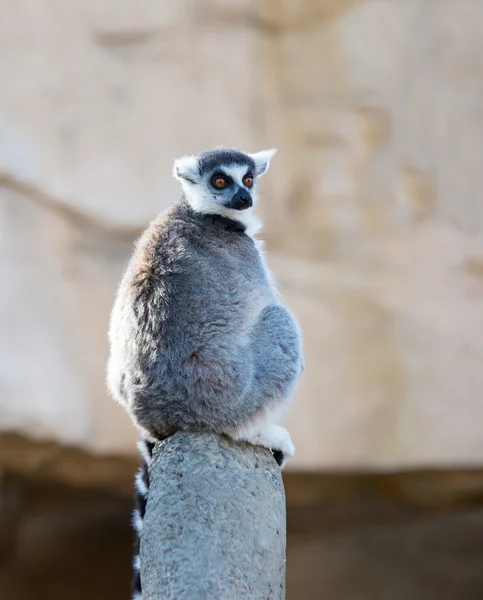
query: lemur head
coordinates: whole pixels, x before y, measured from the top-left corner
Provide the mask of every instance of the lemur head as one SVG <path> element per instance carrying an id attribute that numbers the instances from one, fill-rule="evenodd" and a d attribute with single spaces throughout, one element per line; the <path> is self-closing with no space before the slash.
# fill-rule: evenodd
<path id="1" fill-rule="evenodd" d="M 252 208 L 257 198 L 257 179 L 267 171 L 271 159 L 277 150 L 264 150 L 253 154 L 249 154 L 236 150 L 224 148 L 218 148 L 205 151 L 197 155 L 183 157 L 174 161 L 173 176 L 180 181 L 187 200 L 194 210 L 201 213 L 218 214 L 240 221 L 246 225 L 248 233 L 254 233 L 257 227 L 256 220 L 252 213 Z"/>

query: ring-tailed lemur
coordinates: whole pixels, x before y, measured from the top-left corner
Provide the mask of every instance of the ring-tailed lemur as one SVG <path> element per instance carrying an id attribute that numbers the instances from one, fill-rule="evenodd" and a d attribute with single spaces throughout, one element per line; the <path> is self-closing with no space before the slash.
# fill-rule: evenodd
<path id="1" fill-rule="evenodd" d="M 135 530 L 140 533 L 149 487 L 148 468 L 154 444 L 180 430 L 206 430 L 270 448 L 281 467 L 295 452 L 289 433 L 275 423 L 286 408 L 297 381 L 304 368 L 299 327 L 287 309 L 281 305 L 273 280 L 265 264 L 260 242 L 253 237 L 260 225 L 253 213 L 257 179 L 266 172 L 275 150 L 250 154 L 228 149 L 212 149 L 195 156 L 175 160 L 173 175 L 182 183 L 182 199 L 153 221 L 139 240 L 120 284 L 112 313 L 109 332 L 110 350 L 107 381 L 111 394 L 128 412 L 143 438 L 140 447 L 143 463 L 136 479 L 138 505 L 134 515 Z M 139 550 L 134 561 L 134 595 L 141 599 Z"/>

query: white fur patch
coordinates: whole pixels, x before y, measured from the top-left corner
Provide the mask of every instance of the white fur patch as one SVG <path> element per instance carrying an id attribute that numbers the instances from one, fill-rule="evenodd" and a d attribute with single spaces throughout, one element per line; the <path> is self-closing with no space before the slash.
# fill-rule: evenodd
<path id="1" fill-rule="evenodd" d="M 149 465 L 151 463 L 152 459 L 146 446 L 146 443 L 143 441 L 145 440 L 141 440 L 137 442 L 137 446 L 140 453 L 145 462 Z"/>
<path id="2" fill-rule="evenodd" d="M 137 491 L 143 496 L 147 498 L 148 493 L 148 489 L 143 479 L 141 470 L 136 475 L 135 479 L 135 483 Z"/>
<path id="3" fill-rule="evenodd" d="M 140 556 L 138 555 L 136 555 L 133 560 L 133 567 L 135 571 L 139 572 L 140 570 Z"/>
<path id="4" fill-rule="evenodd" d="M 286 411 L 288 407 L 286 404 L 279 402 L 265 408 L 258 417 L 238 430 L 238 432 L 232 437 L 236 440 L 243 440 L 248 441 L 248 438 L 253 438 L 260 431 L 273 424 L 276 424 L 281 418 Z"/>
<path id="5" fill-rule="evenodd" d="M 240 186 L 244 185 L 243 183 L 243 179 L 246 174 L 248 169 L 246 165 L 231 165 L 229 166 L 222 166 L 222 171 L 228 175 Z"/>
<path id="6" fill-rule="evenodd" d="M 181 181 L 182 188 L 191 207 L 197 212 L 205 214 L 223 214 L 224 211 L 228 210 L 216 202 L 210 197 L 206 196 L 204 188 L 200 186 L 191 184 L 191 183 L 185 181 Z"/>
<path id="7" fill-rule="evenodd" d="M 177 179 L 182 182 L 186 179 L 190 179 L 197 183 L 199 177 L 198 168 L 198 160 L 196 156 L 192 155 L 193 156 L 185 156 L 175 160 L 173 167 L 173 176 Z"/>
<path id="8" fill-rule="evenodd" d="M 238 214 L 235 216 L 229 217 L 240 222 L 245 226 L 246 230 L 246 234 L 252 237 L 261 231 L 262 227 L 262 224 L 260 220 L 254 212 L 252 208 L 251 208 L 241 212 L 239 211 L 232 211 Z"/>
<path id="9" fill-rule="evenodd" d="M 277 283 L 271 271 L 268 266 L 265 253 L 265 247 L 264 240 L 255 238 L 254 241 L 259 253 L 263 268 L 268 282 L 274 296 L 277 302 L 280 302 L 281 296 Z"/>
<path id="10" fill-rule="evenodd" d="M 278 150 L 275 149 L 268 150 L 264 150 L 248 155 L 254 160 L 256 167 L 256 176 L 259 177 L 263 175 L 268 169 L 271 160 Z"/>
<path id="11" fill-rule="evenodd" d="M 143 521 L 139 512 L 136 508 L 133 513 L 133 524 L 134 528 L 138 534 L 142 531 Z"/>
<path id="12" fill-rule="evenodd" d="M 260 426 L 256 426 L 252 429 L 247 428 L 244 432 L 240 432 L 237 437 L 238 440 L 261 446 L 266 447 L 273 451 L 281 451 L 286 459 L 295 456 L 295 448 L 292 442 L 289 432 L 284 428 L 275 424 L 267 423 Z M 285 467 L 286 460 L 283 464 Z"/>
<path id="13" fill-rule="evenodd" d="M 142 595 L 141 595 L 138 593 L 136 593 L 132 598 L 132 600 L 142 600 Z"/>

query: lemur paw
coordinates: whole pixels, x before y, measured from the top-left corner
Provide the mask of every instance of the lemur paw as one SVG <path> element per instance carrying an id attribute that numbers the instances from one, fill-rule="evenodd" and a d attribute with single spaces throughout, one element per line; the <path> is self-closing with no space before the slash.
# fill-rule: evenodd
<path id="1" fill-rule="evenodd" d="M 235 439 L 242 440 L 255 445 L 259 445 L 267 448 L 271 450 L 277 462 L 283 470 L 289 457 L 293 457 L 295 453 L 295 449 L 288 431 L 284 428 L 278 425 L 272 424 L 266 424 L 259 428 L 253 429 L 239 434 Z"/>
<path id="2" fill-rule="evenodd" d="M 274 428 L 272 431 L 274 439 L 272 446 L 272 452 L 277 463 L 283 471 L 289 459 L 295 455 L 295 449 L 288 431 L 282 427 L 278 426 L 272 426 Z"/>

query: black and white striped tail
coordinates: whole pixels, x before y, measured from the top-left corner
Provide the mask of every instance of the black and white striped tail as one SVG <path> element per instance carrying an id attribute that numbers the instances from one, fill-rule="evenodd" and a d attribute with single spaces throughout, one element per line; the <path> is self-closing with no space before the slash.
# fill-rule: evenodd
<path id="1" fill-rule="evenodd" d="M 148 470 L 152 457 L 155 444 L 146 440 L 141 440 L 138 444 L 138 448 L 141 454 L 142 462 L 135 479 L 135 489 L 136 487 L 135 502 L 136 506 L 133 515 L 133 523 L 136 534 L 135 550 L 133 564 L 132 596 L 133 600 L 142 600 L 142 590 L 140 572 L 140 535 L 143 523 L 149 490 L 149 474 Z"/>

